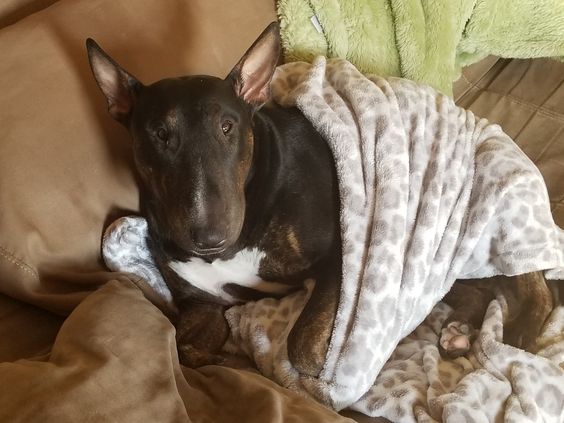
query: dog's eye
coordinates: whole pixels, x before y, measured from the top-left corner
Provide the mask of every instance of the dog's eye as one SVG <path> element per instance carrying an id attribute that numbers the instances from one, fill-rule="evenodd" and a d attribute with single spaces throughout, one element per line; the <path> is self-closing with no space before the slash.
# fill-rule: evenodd
<path id="1" fill-rule="evenodd" d="M 222 131 L 224 134 L 228 134 L 231 130 L 233 126 L 233 124 L 231 121 L 227 120 L 225 121 L 223 121 L 221 127 Z"/>
<path id="2" fill-rule="evenodd" d="M 156 133 L 157 137 L 160 141 L 166 142 L 168 139 L 168 133 L 166 129 L 161 127 L 162 128 L 157 129 Z"/>

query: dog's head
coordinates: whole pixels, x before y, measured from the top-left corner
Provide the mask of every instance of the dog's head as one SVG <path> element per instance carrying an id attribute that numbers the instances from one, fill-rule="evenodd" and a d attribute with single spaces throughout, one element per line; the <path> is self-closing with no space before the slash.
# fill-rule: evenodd
<path id="1" fill-rule="evenodd" d="M 164 79 L 146 86 L 119 66 L 90 38 L 86 43 L 91 67 L 96 80 L 107 99 L 109 114 L 128 128 L 133 139 L 135 163 L 140 177 L 147 217 L 164 250 L 172 256 L 198 255 L 203 256 L 219 253 L 235 243 L 240 235 L 245 216 L 245 186 L 251 166 L 254 147 L 252 120 L 253 113 L 268 100 L 270 83 L 278 58 L 280 49 L 278 25 L 272 22 L 264 31 L 240 60 L 225 79 L 208 76 L 192 76 Z"/>

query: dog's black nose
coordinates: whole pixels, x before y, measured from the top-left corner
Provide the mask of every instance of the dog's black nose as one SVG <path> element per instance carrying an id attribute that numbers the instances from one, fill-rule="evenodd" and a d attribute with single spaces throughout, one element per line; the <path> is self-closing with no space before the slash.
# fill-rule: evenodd
<path id="1" fill-rule="evenodd" d="M 204 251 L 209 250 L 213 250 L 218 249 L 224 246 L 226 242 L 226 238 L 224 234 L 218 231 L 212 231 L 208 229 L 198 229 L 194 228 L 190 231 L 192 240 L 195 246 L 200 250 Z"/>

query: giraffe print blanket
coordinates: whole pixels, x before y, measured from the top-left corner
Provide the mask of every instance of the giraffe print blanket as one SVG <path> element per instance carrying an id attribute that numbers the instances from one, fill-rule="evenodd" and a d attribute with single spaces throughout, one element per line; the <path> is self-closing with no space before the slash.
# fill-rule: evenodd
<path id="1" fill-rule="evenodd" d="M 277 70 L 272 85 L 273 100 L 286 107 L 297 106 L 325 138 L 333 151 L 339 180 L 343 261 L 343 277 L 340 301 L 324 369 L 317 378 L 305 377 L 292 368 L 287 356 L 286 339 L 311 290 L 314 281 L 305 281 L 306 290 L 279 300 L 267 299 L 230 308 L 226 314 L 232 333 L 225 350 L 250 356 L 264 375 L 339 410 L 349 407 L 370 415 L 382 415 L 394 421 L 456 420 L 463 416 L 548 418 L 554 413 L 562 418 L 564 371 L 559 366 L 564 360 L 564 312 L 557 307 L 554 322 L 548 329 L 548 352 L 534 356 L 501 344 L 503 297 L 492 303 L 479 339 L 469 359 L 461 358 L 449 363 L 441 360 L 436 349 L 437 335 L 449 307 L 438 303 L 456 279 L 511 275 L 545 269 L 548 279 L 564 279 L 564 232 L 553 223 L 546 188 L 538 169 L 500 128 L 456 106 L 451 99 L 429 88 L 398 78 L 364 77 L 346 60 L 318 58 L 311 64 L 298 62 L 284 65 Z M 139 248 L 144 239 L 144 222 L 138 219 L 113 226 L 105 238 L 104 255 L 111 269 L 137 273 Z M 132 231 L 134 248 L 117 235 L 125 227 L 125 232 Z M 151 284 L 163 283 L 158 277 Z"/>

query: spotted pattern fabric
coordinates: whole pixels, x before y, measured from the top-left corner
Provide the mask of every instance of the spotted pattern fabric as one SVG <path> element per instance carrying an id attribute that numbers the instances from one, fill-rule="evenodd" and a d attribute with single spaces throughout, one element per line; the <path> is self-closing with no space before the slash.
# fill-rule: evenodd
<path id="1" fill-rule="evenodd" d="M 278 68 L 272 84 L 273 99 L 283 106 L 297 106 L 325 139 L 333 152 L 339 182 L 343 262 L 341 297 L 324 369 L 316 379 L 299 374 L 288 361 L 286 339 L 305 302 L 313 282 L 306 283 L 308 289 L 279 300 L 267 299 L 230 308 L 226 315 L 233 333 L 225 349 L 252 357 L 263 375 L 337 409 L 353 408 L 370 415 L 383 415 L 394 421 L 432 421 L 438 419 L 461 421 L 459 417 L 486 406 L 484 413 L 507 413 L 540 416 L 555 410 L 563 387 L 561 368 L 552 361 L 531 369 L 526 358 L 511 361 L 508 347 L 500 344 L 502 325 L 501 306 L 491 305 L 487 322 L 497 319 L 491 326 L 486 325 L 476 351 L 474 361 L 456 372 L 438 358 L 437 333 L 444 316 L 444 305 L 433 309 L 457 279 L 510 275 L 547 269 L 547 278 L 564 279 L 564 232 L 553 223 L 547 191 L 539 171 L 499 126 L 493 125 L 456 106 L 451 99 L 424 86 L 398 78 L 363 77 L 348 61 L 319 57 L 312 63 L 291 63 Z M 555 374 L 546 391 L 542 386 L 546 368 Z M 543 398 L 541 393 L 551 391 L 555 400 Z"/>
<path id="2" fill-rule="evenodd" d="M 451 99 L 427 87 L 400 78 L 365 77 L 346 60 L 319 57 L 312 63 L 290 63 L 278 68 L 271 87 L 274 100 L 283 106 L 299 108 L 329 144 L 335 158 L 341 202 L 341 224 L 343 259 L 341 296 L 325 366 L 318 378 L 299 377 L 307 392 L 336 409 L 348 407 L 369 391 L 381 369 L 401 339 L 410 334 L 425 318 L 457 279 L 490 277 L 499 274 L 512 275 L 547 269 L 556 269 L 547 276 L 558 277 L 564 267 L 564 232 L 553 222 L 546 187 L 538 169 L 500 128 L 456 106 Z"/>
<path id="3" fill-rule="evenodd" d="M 529 421 L 548 422 L 564 422 L 564 304 L 557 304 L 549 317 L 537 342 L 543 347 L 534 355 L 503 343 L 503 324 L 507 311 L 505 298 L 501 295 L 489 305 L 480 333 L 466 357 L 443 361 L 437 347 L 442 324 L 453 310 L 441 301 L 414 331 L 400 341 L 367 392 L 347 407 L 369 416 L 386 418 L 394 422 L 490 422 L 494 421 L 519 422 Z M 258 308 L 254 302 L 232 308 L 226 313 L 233 330 L 226 347 L 227 351 L 246 355 L 253 359 L 261 372 L 284 386 L 315 397 L 315 391 L 305 391 L 300 378 L 289 362 L 285 345 L 278 340 L 286 338 L 311 292 L 313 283 L 309 281 L 306 285 L 306 290 L 279 300 L 265 299 Z M 556 298 L 558 289 L 564 289 L 564 285 L 553 285 Z"/>

